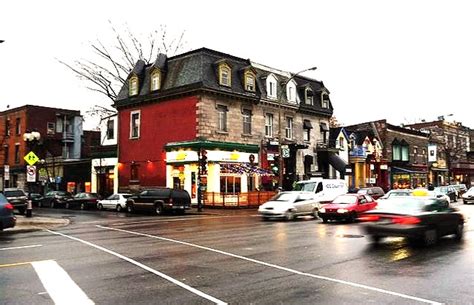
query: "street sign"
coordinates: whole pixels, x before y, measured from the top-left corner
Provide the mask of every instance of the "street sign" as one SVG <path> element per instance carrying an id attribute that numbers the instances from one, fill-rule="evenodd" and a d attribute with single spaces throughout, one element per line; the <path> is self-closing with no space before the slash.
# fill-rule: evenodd
<path id="1" fill-rule="evenodd" d="M 36 167 L 34 166 L 27 166 L 27 182 L 36 182 Z"/>
<path id="2" fill-rule="evenodd" d="M 38 156 L 32 151 L 30 151 L 24 158 L 25 161 L 31 166 L 38 162 L 39 160 Z"/>
<path id="3" fill-rule="evenodd" d="M 283 145 L 281 149 L 282 153 L 282 157 L 285 158 L 289 158 L 290 156 L 290 149 L 288 148 L 284 148 Z"/>

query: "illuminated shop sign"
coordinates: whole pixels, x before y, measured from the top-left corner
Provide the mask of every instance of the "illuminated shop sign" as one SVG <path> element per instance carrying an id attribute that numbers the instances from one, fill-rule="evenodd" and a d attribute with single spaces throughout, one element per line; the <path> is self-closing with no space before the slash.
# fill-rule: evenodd
<path id="1" fill-rule="evenodd" d="M 229 162 L 248 163 L 251 158 L 254 163 L 258 163 L 258 154 L 247 153 L 243 152 L 236 152 L 212 150 L 207 150 L 207 162 Z M 196 151 L 186 150 L 182 150 L 180 151 L 172 151 L 166 153 L 166 162 L 169 163 L 192 162 L 198 162 L 198 156 Z"/>

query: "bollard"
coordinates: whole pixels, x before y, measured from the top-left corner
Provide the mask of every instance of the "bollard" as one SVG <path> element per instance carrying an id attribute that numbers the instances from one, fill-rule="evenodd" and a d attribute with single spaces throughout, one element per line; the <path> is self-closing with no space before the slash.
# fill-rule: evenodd
<path id="1" fill-rule="evenodd" d="M 28 198 L 27 203 L 26 213 L 26 217 L 30 218 L 31 216 L 32 218 L 32 202 L 31 198 Z"/>

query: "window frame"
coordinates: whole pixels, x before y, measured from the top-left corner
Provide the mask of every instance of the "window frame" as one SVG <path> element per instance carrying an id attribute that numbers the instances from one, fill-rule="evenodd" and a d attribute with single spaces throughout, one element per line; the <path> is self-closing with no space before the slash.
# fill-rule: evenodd
<path id="1" fill-rule="evenodd" d="M 273 121 L 274 117 L 272 113 L 265 113 L 265 125 L 264 123 L 265 129 L 265 137 L 273 137 Z"/>
<path id="2" fill-rule="evenodd" d="M 161 89 L 161 71 L 158 69 L 154 69 L 150 76 L 150 91 L 156 91 Z"/>
<path id="3" fill-rule="evenodd" d="M 130 131 L 129 138 L 132 139 L 136 139 L 140 138 L 141 116 L 141 110 L 135 110 L 130 112 Z M 138 114 L 138 118 L 137 121 L 136 126 L 133 118 L 135 114 Z M 137 132 L 136 133 L 135 135 L 134 131 L 134 127 L 136 127 Z"/>
<path id="4" fill-rule="evenodd" d="M 219 84 L 223 86 L 231 87 L 232 81 L 232 77 L 231 73 L 232 73 L 231 67 L 227 64 L 220 64 L 219 67 Z M 224 73 L 226 73 L 226 77 L 224 77 Z M 223 81 L 227 80 L 226 81 L 226 82 Z"/>
<path id="5" fill-rule="evenodd" d="M 291 103 L 297 103 L 296 87 L 296 83 L 292 80 L 287 84 L 286 92 L 287 96 L 287 101 Z"/>
<path id="6" fill-rule="evenodd" d="M 293 135 L 294 123 L 293 117 L 289 117 L 289 116 L 285 118 L 286 125 L 285 130 L 285 138 L 290 140 L 293 139 Z"/>
<path id="7" fill-rule="evenodd" d="M 15 123 L 15 134 L 17 135 L 21 135 L 21 118 L 17 117 L 19 118 L 16 118 Z"/>
<path id="8" fill-rule="evenodd" d="M 248 109 L 243 109 L 242 111 L 243 129 L 243 134 L 250 135 L 251 135 L 252 128 L 252 111 Z"/>
<path id="9" fill-rule="evenodd" d="M 277 90 L 278 79 L 272 74 L 270 74 L 267 78 L 266 84 L 267 96 L 268 99 L 277 99 L 278 97 L 278 88 Z"/>
<path id="10" fill-rule="evenodd" d="M 314 93 L 312 89 L 310 88 L 306 88 L 305 91 L 305 104 L 310 105 L 314 105 Z M 307 92 L 311 92 L 312 94 L 311 96 L 307 94 L 309 93 Z"/>
<path id="11" fill-rule="evenodd" d="M 20 162 L 20 144 L 15 144 L 15 164 L 19 164 Z"/>
<path id="12" fill-rule="evenodd" d="M 249 71 L 246 71 L 244 74 L 244 84 L 245 90 L 251 92 L 255 92 L 256 90 L 256 76 L 253 72 Z M 251 81 L 248 80 L 251 79 Z"/>
<path id="13" fill-rule="evenodd" d="M 327 99 L 323 98 L 326 96 L 329 98 L 329 96 L 326 92 L 322 92 L 321 97 L 321 107 L 324 109 L 328 109 L 329 107 L 329 99 Z"/>
<path id="14" fill-rule="evenodd" d="M 115 138 L 115 121 L 114 119 L 110 119 L 107 121 L 106 134 L 106 138 L 107 140 L 111 140 Z"/>
<path id="15" fill-rule="evenodd" d="M 220 132 L 228 132 L 227 123 L 228 119 L 227 118 L 228 107 L 224 105 L 218 105 L 216 106 L 218 114 L 217 130 Z"/>
<path id="16" fill-rule="evenodd" d="M 138 89 L 139 81 L 137 76 L 132 76 L 129 80 L 129 96 L 134 96 L 138 95 Z"/>

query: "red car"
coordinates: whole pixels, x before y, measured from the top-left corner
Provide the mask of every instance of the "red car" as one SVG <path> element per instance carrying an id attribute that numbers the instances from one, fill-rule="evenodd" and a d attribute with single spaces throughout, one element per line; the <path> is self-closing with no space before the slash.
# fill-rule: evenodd
<path id="1" fill-rule="evenodd" d="M 325 224 L 329 220 L 344 220 L 354 222 L 361 213 L 374 209 L 377 205 L 377 203 L 372 197 L 368 195 L 356 194 L 345 194 L 337 197 L 330 203 L 322 206 L 319 210 L 318 214 Z"/>

